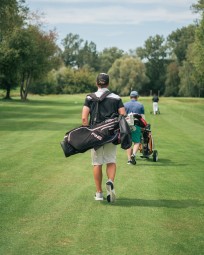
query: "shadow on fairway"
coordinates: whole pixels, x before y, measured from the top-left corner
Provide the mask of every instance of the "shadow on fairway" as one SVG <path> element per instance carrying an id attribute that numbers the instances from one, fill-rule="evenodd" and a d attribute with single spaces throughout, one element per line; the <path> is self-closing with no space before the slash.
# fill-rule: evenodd
<path id="1" fill-rule="evenodd" d="M 192 207 L 200 207 L 204 206 L 204 204 L 200 203 L 202 202 L 198 200 L 154 200 L 142 199 L 118 198 L 116 202 L 112 205 L 117 206 L 131 207 L 135 206 L 140 207 L 158 207 L 175 208 L 180 209 Z"/>
<path id="2" fill-rule="evenodd" d="M 156 167 L 163 166 L 161 167 L 166 166 L 184 166 L 188 165 L 184 163 L 175 162 L 169 159 L 162 158 L 158 160 L 160 161 L 154 162 L 153 162 L 152 158 L 149 159 L 139 159 L 138 162 L 138 166 L 145 165 L 149 164 L 147 165 L 150 166 L 158 166 Z"/>
<path id="3" fill-rule="evenodd" d="M 34 105 L 49 106 L 47 105 L 56 106 L 64 106 L 68 107 L 69 106 L 78 105 L 82 106 L 83 102 L 84 103 L 83 99 L 75 99 L 78 101 L 71 101 L 64 99 L 63 100 L 59 98 L 59 100 L 58 101 L 56 97 L 56 100 L 50 100 L 44 99 L 46 100 L 41 99 L 37 100 L 38 99 L 29 99 L 29 97 L 26 101 L 22 101 L 21 99 L 12 98 L 11 100 L 1 99 L 0 98 L 0 102 L 4 102 L 3 103 L 7 102 L 11 104 L 13 103 L 25 106 L 26 105 L 30 105 L 30 106 Z"/>

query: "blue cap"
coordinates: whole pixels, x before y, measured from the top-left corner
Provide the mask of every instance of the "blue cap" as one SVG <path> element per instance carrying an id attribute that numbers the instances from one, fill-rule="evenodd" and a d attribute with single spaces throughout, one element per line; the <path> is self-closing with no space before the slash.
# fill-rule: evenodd
<path id="1" fill-rule="evenodd" d="M 133 91 L 130 93 L 130 97 L 137 97 L 139 95 L 137 91 Z"/>

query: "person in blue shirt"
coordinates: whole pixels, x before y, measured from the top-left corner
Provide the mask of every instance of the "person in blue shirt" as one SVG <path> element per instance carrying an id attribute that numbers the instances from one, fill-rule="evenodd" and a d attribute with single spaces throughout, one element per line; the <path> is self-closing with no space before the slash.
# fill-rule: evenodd
<path id="1" fill-rule="evenodd" d="M 141 140 L 141 129 L 139 126 L 135 125 L 135 129 L 131 134 L 132 136 L 133 148 L 131 148 L 127 149 L 127 154 L 128 160 L 127 164 L 131 164 L 135 165 L 136 163 L 136 154 L 139 148 L 139 147 Z M 140 114 L 145 120 L 145 112 L 143 104 L 142 105 L 139 101 L 138 103 L 138 98 L 139 96 L 137 91 L 132 91 L 130 94 L 130 101 L 124 104 L 126 113 L 128 114 L 133 113 L 133 114 L 135 113 Z"/>

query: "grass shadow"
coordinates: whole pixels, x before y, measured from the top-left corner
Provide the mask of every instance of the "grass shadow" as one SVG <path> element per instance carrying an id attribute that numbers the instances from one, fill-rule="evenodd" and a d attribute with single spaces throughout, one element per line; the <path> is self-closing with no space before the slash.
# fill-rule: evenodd
<path id="1" fill-rule="evenodd" d="M 66 132 L 71 129 L 77 127 L 81 125 L 81 104 L 75 104 L 69 101 L 67 102 L 56 101 L 42 100 L 35 100 L 23 102 L 17 99 L 9 100 L 9 104 L 4 105 L 0 110 L 0 131 L 12 131 L 51 130 L 55 131 L 60 130 L 65 130 Z M 63 108 L 61 107 L 62 105 L 67 107 Z M 20 104 L 15 104 L 18 102 Z"/>
<path id="2" fill-rule="evenodd" d="M 117 199 L 116 203 L 112 204 L 115 206 L 132 207 L 134 206 L 139 207 L 155 207 L 159 208 L 160 207 L 171 208 L 175 208 L 180 209 L 192 207 L 200 207 L 204 206 L 204 204 L 201 203 L 201 201 L 192 199 L 184 200 L 170 200 L 160 199 L 156 200 L 140 199 L 132 199 L 123 197 Z"/>
<path id="3" fill-rule="evenodd" d="M 47 98 L 43 99 L 42 98 L 38 99 L 27 99 L 26 101 L 22 101 L 21 99 L 12 98 L 10 99 L 0 99 L 0 102 L 4 103 L 13 104 L 18 104 L 24 106 L 24 105 L 28 105 L 33 106 L 31 105 L 47 106 L 51 105 L 52 106 L 64 106 L 68 107 L 69 106 L 78 105 L 82 106 L 84 102 L 84 99 L 80 98 L 76 98 L 75 102 L 74 100 L 62 99 L 57 100 L 57 98 L 54 100 L 48 100 Z"/>
<path id="4" fill-rule="evenodd" d="M 178 163 L 173 161 L 169 159 L 162 158 L 157 161 L 158 162 L 153 162 L 153 160 L 151 156 L 149 159 L 141 158 L 138 160 L 138 165 L 147 165 L 142 163 L 144 161 L 146 161 L 148 163 L 148 167 L 149 166 L 156 166 L 158 167 L 163 166 L 161 167 L 166 166 L 185 166 L 188 164 L 182 163 Z"/>

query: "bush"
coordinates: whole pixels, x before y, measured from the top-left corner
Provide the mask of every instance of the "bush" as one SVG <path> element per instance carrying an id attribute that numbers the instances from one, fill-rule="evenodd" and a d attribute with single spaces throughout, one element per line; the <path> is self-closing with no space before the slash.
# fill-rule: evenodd
<path id="1" fill-rule="evenodd" d="M 97 89 L 96 88 L 95 84 L 96 74 L 92 72 L 87 69 L 81 69 L 77 70 L 65 67 L 63 67 L 58 70 L 53 70 L 49 72 L 45 79 L 40 81 L 36 81 L 31 84 L 29 91 L 30 92 L 34 94 L 67 94 L 88 93 L 93 91 Z"/>

